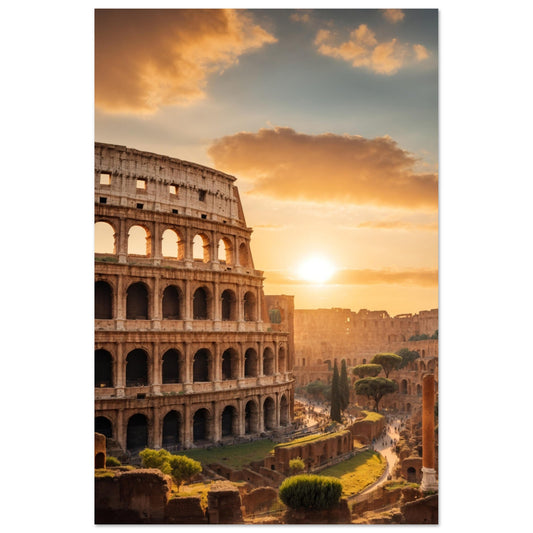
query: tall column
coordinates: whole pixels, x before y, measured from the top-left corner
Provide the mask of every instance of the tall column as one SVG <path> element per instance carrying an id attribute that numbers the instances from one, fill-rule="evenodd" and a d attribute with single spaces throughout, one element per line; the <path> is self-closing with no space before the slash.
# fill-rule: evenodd
<path id="1" fill-rule="evenodd" d="M 126 219 L 120 219 L 120 226 L 118 240 L 118 263 L 127 263 L 128 238 L 128 232 L 127 223 Z"/>
<path id="2" fill-rule="evenodd" d="M 152 245 L 152 255 L 155 265 L 160 265 L 162 258 L 162 237 L 160 234 L 161 227 L 160 223 L 156 221 L 153 226 Z"/>
<path id="3" fill-rule="evenodd" d="M 117 342 L 115 346 L 116 360 L 116 380 L 115 384 L 117 397 L 125 397 L 125 366 L 126 364 L 124 354 L 123 345 L 121 342 Z"/>
<path id="4" fill-rule="evenodd" d="M 184 392 L 192 392 L 193 387 L 192 382 L 192 366 L 193 364 L 191 350 L 192 352 L 190 343 L 185 342 L 184 345 L 184 357 L 185 361 L 184 376 Z"/>
<path id="5" fill-rule="evenodd" d="M 185 291 L 184 322 L 184 326 L 185 330 L 190 331 L 192 330 L 193 310 L 193 303 L 192 301 L 193 297 L 191 289 L 191 281 L 187 279 L 185 282 Z"/>
<path id="6" fill-rule="evenodd" d="M 422 418 L 422 446 L 423 450 L 422 471 L 422 482 L 420 487 L 423 492 L 434 491 L 438 490 L 438 484 L 436 479 L 435 462 L 435 449 L 434 416 L 435 394 L 435 382 L 433 374 L 426 374 L 423 378 Z"/>
<path id="7" fill-rule="evenodd" d="M 153 448 L 160 449 L 162 445 L 162 433 L 160 415 L 160 411 L 158 407 L 154 407 L 150 410 L 152 411 L 152 415 L 153 425 L 152 423 L 153 433 L 152 437 L 153 443 Z"/>
<path id="8" fill-rule="evenodd" d="M 212 425 L 212 431 L 211 438 L 212 442 L 216 443 L 221 440 L 222 433 L 221 428 L 221 414 L 222 414 L 220 402 L 214 401 L 213 400 L 212 404 L 212 417 L 211 421 Z"/>
<path id="9" fill-rule="evenodd" d="M 117 330 L 124 330 L 124 322 L 126 319 L 126 306 L 127 294 L 123 276 L 119 275 L 117 279 L 116 292 L 116 308 L 115 314 L 116 324 Z"/>
<path id="10" fill-rule="evenodd" d="M 116 412 L 116 432 L 115 437 L 119 446 L 124 450 L 126 450 L 127 443 L 126 440 L 126 427 L 124 421 L 124 413 L 122 409 L 118 409 Z"/>
<path id="11" fill-rule="evenodd" d="M 190 405 L 187 401 L 184 406 L 183 432 L 183 445 L 185 449 L 191 448 L 193 444 L 193 440 L 192 429 L 193 424 L 191 410 Z"/>
<path id="12" fill-rule="evenodd" d="M 162 304 L 162 297 L 160 293 L 160 279 L 158 275 L 153 278 L 153 283 L 152 304 L 151 308 L 152 326 L 153 330 L 160 330 L 161 326 Z"/>

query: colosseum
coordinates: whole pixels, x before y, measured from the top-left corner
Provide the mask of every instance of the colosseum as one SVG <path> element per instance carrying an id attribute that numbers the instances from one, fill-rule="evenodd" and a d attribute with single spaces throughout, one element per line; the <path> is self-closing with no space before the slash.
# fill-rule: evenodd
<path id="1" fill-rule="evenodd" d="M 292 375 L 294 302 L 292 296 L 264 296 L 262 272 L 255 269 L 250 248 L 251 229 L 247 227 L 234 177 L 197 164 L 116 145 L 95 143 L 95 379 L 95 431 L 103 434 L 117 447 L 132 454 L 145 447 L 180 449 L 223 443 L 289 429 L 293 418 L 294 382 Z"/>

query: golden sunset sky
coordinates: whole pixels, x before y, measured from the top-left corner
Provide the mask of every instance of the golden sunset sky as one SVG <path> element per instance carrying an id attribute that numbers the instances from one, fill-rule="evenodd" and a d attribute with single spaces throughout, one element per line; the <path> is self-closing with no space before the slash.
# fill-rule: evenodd
<path id="1" fill-rule="evenodd" d="M 95 139 L 196 162 L 236 176 L 248 226 L 253 227 L 252 251 L 256 268 L 265 272 L 266 294 L 295 294 L 295 308 L 333 307 L 383 309 L 395 315 L 438 307 L 438 18 L 436 9 L 174 10 L 103 10 L 95 12 Z M 330 268 L 329 279 L 322 271 Z"/>

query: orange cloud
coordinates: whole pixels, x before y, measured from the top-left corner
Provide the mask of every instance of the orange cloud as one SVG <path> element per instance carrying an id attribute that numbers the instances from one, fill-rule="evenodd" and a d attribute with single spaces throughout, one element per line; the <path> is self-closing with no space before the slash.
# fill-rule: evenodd
<path id="1" fill-rule="evenodd" d="M 314 43 L 318 48 L 318 52 L 326 56 L 342 59 L 352 64 L 353 67 L 365 67 L 377 73 L 387 75 L 393 75 L 406 65 L 414 61 L 421 61 L 430 56 L 424 45 L 416 44 L 411 47 L 407 44 L 401 43 L 395 38 L 387 42 L 378 42 L 375 33 L 364 24 L 362 24 L 351 32 L 348 41 L 336 45 L 334 34 L 331 30 L 320 29 L 317 33 Z"/>
<path id="2" fill-rule="evenodd" d="M 309 23 L 310 21 L 310 17 L 309 13 L 303 12 L 305 13 L 297 12 L 299 13 L 295 13 L 291 14 L 290 19 L 296 22 Z"/>
<path id="3" fill-rule="evenodd" d="M 438 182 L 436 174 L 418 174 L 413 169 L 417 160 L 412 154 L 400 148 L 394 140 L 387 136 L 372 139 L 356 136 L 327 133 L 319 135 L 305 135 L 285 127 L 276 127 L 272 129 L 261 129 L 256 133 L 244 132 L 218 139 L 207 150 L 216 167 L 231 174 L 240 174 L 254 183 L 252 193 L 288 200 L 300 200 L 316 202 L 330 202 L 436 210 L 438 202 Z"/>
<path id="4" fill-rule="evenodd" d="M 422 269 L 417 269 L 398 271 L 384 269 L 378 270 L 366 269 L 356 270 L 347 269 L 337 271 L 327 283 L 329 285 L 394 285 L 428 287 L 438 287 L 438 270 Z M 269 283 L 277 285 L 309 285 L 307 281 L 291 277 L 284 273 L 279 271 L 271 271 L 264 273 L 266 279 Z"/>
<path id="5" fill-rule="evenodd" d="M 250 15 L 242 11 L 222 10 L 179 9 L 175 10 L 155 9 L 96 9 L 95 14 L 95 96 L 96 106 L 108 112 L 154 113 L 162 105 L 186 105 L 205 97 L 205 89 L 209 75 L 222 72 L 238 62 L 239 56 L 270 43 L 276 42 L 276 38 L 254 23 Z"/>
<path id="6" fill-rule="evenodd" d="M 401 21 L 403 20 L 405 16 L 404 12 L 400 9 L 386 9 L 383 13 L 383 17 L 388 21 L 392 23 L 396 23 Z"/>
<path id="7" fill-rule="evenodd" d="M 370 229 L 398 230 L 431 231 L 438 231 L 438 223 L 424 224 L 416 224 L 407 222 L 397 221 L 365 221 L 357 225 L 357 228 Z"/>

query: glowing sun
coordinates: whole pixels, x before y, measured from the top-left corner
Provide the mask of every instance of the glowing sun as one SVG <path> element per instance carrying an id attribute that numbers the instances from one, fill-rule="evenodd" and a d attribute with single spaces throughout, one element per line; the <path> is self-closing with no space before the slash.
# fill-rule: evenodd
<path id="1" fill-rule="evenodd" d="M 336 270 L 332 263 L 326 259 L 319 257 L 310 257 L 303 261 L 298 268 L 297 272 L 299 277 L 304 280 L 315 283 L 323 283 L 329 280 Z"/>

